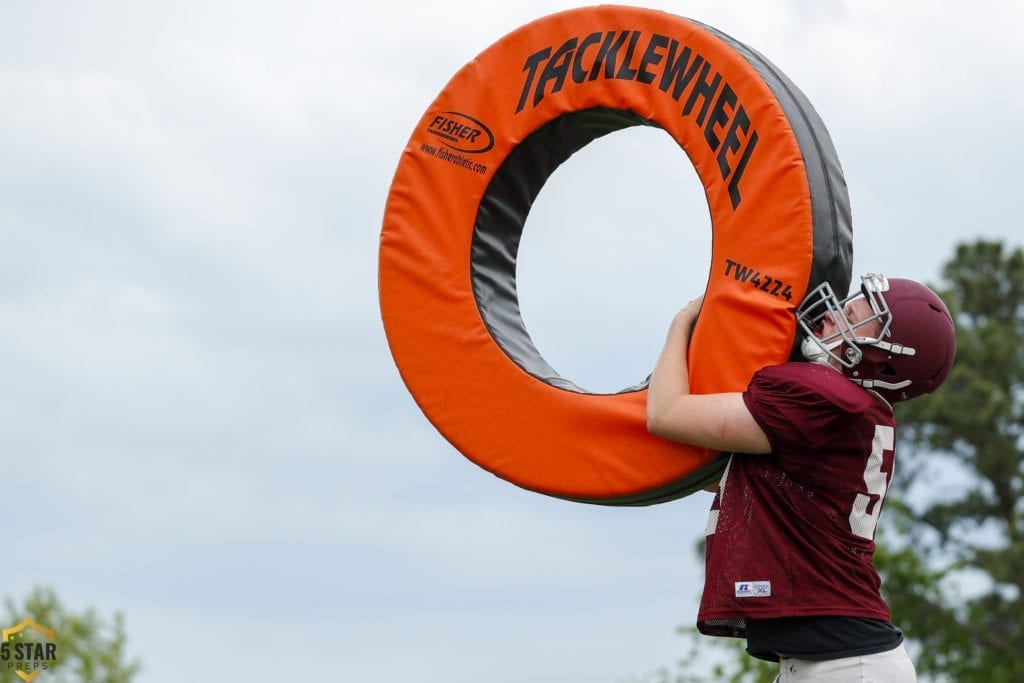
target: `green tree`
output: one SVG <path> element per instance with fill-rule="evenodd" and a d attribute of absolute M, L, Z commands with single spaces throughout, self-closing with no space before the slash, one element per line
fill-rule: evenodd
<path fill-rule="evenodd" d="M 980 240 L 957 245 L 953 258 L 942 267 L 940 284 L 932 285 L 950 308 L 957 330 L 958 351 L 954 368 L 941 390 L 897 406 L 897 470 L 878 532 L 876 562 L 895 623 L 905 631 L 920 680 L 965 683 L 1019 683 L 1024 680 L 1024 431 L 1024 251 L 1007 249 L 1001 242 Z M 644 683 L 697 683 L 701 682 L 758 683 L 774 680 L 770 668 L 746 655 L 739 640 L 701 638 L 694 629 L 680 629 L 690 648 L 673 670 L 661 669 L 640 680 Z M 710 678 L 693 672 L 707 670 L 709 658 L 717 663 Z"/>
<path fill-rule="evenodd" d="M 60 602 L 52 589 L 40 587 L 33 590 L 19 606 L 10 596 L 5 599 L 6 615 L 2 628 L 11 628 L 29 618 L 38 624 L 55 632 L 57 660 L 49 665 L 33 683 L 131 683 L 142 667 L 138 660 L 128 660 L 125 649 L 126 639 L 123 616 L 118 612 L 110 619 L 103 618 L 92 609 L 77 613 L 67 610 Z M 7 665 L 13 663 L 13 652 L 9 650 L 8 661 L 0 661 L 0 683 L 24 683 L 15 670 Z"/>
<path fill-rule="evenodd" d="M 999 242 L 981 240 L 960 245 L 942 271 L 942 282 L 936 287 L 953 314 L 957 329 L 958 352 L 955 366 L 941 391 L 898 406 L 899 464 L 884 539 L 877 560 L 893 615 L 917 646 L 916 664 L 922 678 L 963 682 L 1018 683 L 1024 680 L 1024 502 L 1020 496 L 1024 487 L 1024 254 L 1020 249 L 1008 250 Z"/>

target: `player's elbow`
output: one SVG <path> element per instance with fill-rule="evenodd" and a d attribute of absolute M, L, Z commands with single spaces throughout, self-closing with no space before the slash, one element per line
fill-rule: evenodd
<path fill-rule="evenodd" d="M 659 432 L 660 424 L 657 416 L 649 410 L 647 412 L 647 420 L 646 424 L 648 432 L 656 436 L 660 436 Z"/>
<path fill-rule="evenodd" d="M 661 437 L 667 437 L 669 428 L 669 422 L 667 412 L 662 406 L 648 404 L 647 409 L 647 431 L 653 435 Z"/>

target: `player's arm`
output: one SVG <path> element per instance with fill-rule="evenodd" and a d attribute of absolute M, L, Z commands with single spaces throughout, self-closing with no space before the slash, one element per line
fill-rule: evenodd
<path fill-rule="evenodd" d="M 702 300 L 697 298 L 677 313 L 671 324 L 666 342 L 657 362 L 649 383 L 647 402 L 647 427 L 652 434 L 672 440 L 692 444 L 725 452 L 766 453 L 771 452 L 768 439 L 747 408 L 739 392 L 691 395 L 687 359 L 689 340 Z"/>

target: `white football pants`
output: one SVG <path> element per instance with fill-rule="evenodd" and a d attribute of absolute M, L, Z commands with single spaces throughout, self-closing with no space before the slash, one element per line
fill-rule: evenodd
<path fill-rule="evenodd" d="M 775 679 L 776 683 L 812 682 L 835 683 L 915 683 L 917 679 L 913 663 L 902 644 L 892 650 L 875 654 L 822 661 L 784 658 L 780 661 L 780 675 Z"/>

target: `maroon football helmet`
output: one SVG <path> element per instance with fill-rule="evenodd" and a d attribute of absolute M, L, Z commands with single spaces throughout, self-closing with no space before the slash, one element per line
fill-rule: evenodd
<path fill-rule="evenodd" d="M 807 296 L 796 312 L 798 323 L 807 336 L 803 341 L 802 352 L 809 360 L 827 363 L 834 361 L 851 381 L 877 393 L 891 403 L 910 399 L 936 390 L 948 376 L 954 360 L 956 343 L 954 325 L 947 307 L 931 289 L 910 279 L 887 279 L 880 275 L 871 274 L 863 277 L 860 291 L 840 301 L 826 281 Z M 853 322 L 845 313 L 848 303 L 862 296 L 871 307 L 872 315 Z M 835 322 L 838 331 L 823 338 L 818 338 L 826 314 Z M 871 330 L 871 335 L 858 334 Z"/>

